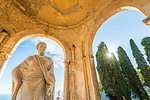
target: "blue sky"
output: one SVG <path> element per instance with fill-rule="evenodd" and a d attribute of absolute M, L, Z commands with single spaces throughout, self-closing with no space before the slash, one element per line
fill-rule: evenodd
<path fill-rule="evenodd" d="M 142 46 L 140 45 L 141 41 L 142 38 L 150 36 L 150 26 L 146 26 L 142 21 L 145 17 L 142 13 L 136 11 L 132 11 L 131 10 L 127 11 L 124 11 L 117 14 L 108 19 L 99 29 L 97 32 L 93 42 L 93 53 L 94 57 L 96 55 L 97 47 L 100 43 L 100 42 L 104 41 L 108 47 L 109 51 L 114 53 L 116 56 L 117 57 L 116 51 L 118 46 L 122 46 L 125 50 L 129 56 L 135 68 L 137 67 L 135 60 L 133 58 L 129 43 L 129 40 L 132 38 L 135 42 L 139 48 L 142 52 L 144 55 L 144 50 Z M 64 59 L 64 54 L 62 48 L 54 41 L 47 38 L 35 37 L 26 40 L 20 44 L 16 50 L 13 55 L 9 60 L 2 76 L 0 79 L 0 94 L 10 93 L 11 91 L 11 72 L 13 68 L 14 68 L 22 62 L 29 56 L 33 55 L 38 54 L 37 50 L 36 49 L 36 44 L 41 41 L 43 41 L 47 43 L 48 47 L 46 52 L 46 56 L 48 56 L 52 58 L 53 59 L 55 68 L 54 67 L 54 72 L 56 79 L 56 85 L 55 96 L 56 96 L 59 89 L 61 90 L 61 95 L 62 95 L 64 83 L 64 67 L 63 63 Z M 96 58 L 94 58 L 95 60 L 95 66 L 96 64 Z"/>
<path fill-rule="evenodd" d="M 131 61 L 134 66 L 134 68 L 137 68 L 137 65 L 133 57 L 129 42 L 130 39 L 133 39 L 139 48 L 142 53 L 145 54 L 145 52 L 143 46 L 141 46 L 141 40 L 145 37 L 150 37 L 150 26 L 145 25 L 145 24 L 141 21 L 147 17 L 140 12 L 129 10 L 127 11 L 119 12 L 119 13 L 115 15 L 110 18 L 104 23 L 103 24 L 99 29 L 96 34 L 93 43 L 93 53 L 94 57 L 96 55 L 97 47 L 102 41 L 105 42 L 110 52 L 114 53 L 116 56 L 117 57 L 118 57 L 116 52 L 118 47 L 118 46 L 122 46 L 128 55 Z M 95 60 L 95 66 L 96 64 L 96 57 Z M 146 59 L 146 56 L 145 57 Z"/>
<path fill-rule="evenodd" d="M 61 95 L 63 91 L 64 71 L 64 67 L 63 63 L 64 59 L 64 54 L 62 49 L 60 45 L 56 42 L 50 39 L 41 37 L 35 37 L 26 40 L 20 44 L 16 50 L 13 55 L 9 60 L 2 76 L 0 79 L 0 94 L 1 94 L 11 93 L 11 85 L 12 87 L 11 81 L 12 83 L 11 73 L 12 69 L 13 69 L 22 62 L 28 57 L 32 55 L 38 54 L 36 47 L 37 43 L 42 41 L 47 43 L 47 49 L 45 53 L 45 55 L 52 58 L 54 63 L 54 73 L 56 80 L 56 89 L 55 87 L 56 94 L 54 95 L 57 95 L 58 90 L 61 90 Z"/>

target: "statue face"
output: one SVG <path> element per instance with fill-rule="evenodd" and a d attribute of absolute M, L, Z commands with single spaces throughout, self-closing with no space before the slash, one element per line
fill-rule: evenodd
<path fill-rule="evenodd" d="M 38 51 L 41 52 L 45 52 L 46 48 L 46 45 L 42 44 L 38 46 Z"/>

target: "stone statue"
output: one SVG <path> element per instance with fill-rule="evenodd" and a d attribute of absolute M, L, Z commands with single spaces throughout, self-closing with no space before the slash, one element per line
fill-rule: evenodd
<path fill-rule="evenodd" d="M 55 83 L 55 79 L 53 71 L 53 63 L 51 58 L 44 56 L 44 53 L 46 49 L 46 45 L 44 42 L 40 42 L 39 44 L 38 42 L 37 48 L 39 55 L 34 55 L 29 57 L 23 62 L 14 69 L 13 68 L 12 75 L 12 95 L 11 100 L 54 100 L 54 93 Z"/>
<path fill-rule="evenodd" d="M 60 96 L 60 89 L 58 92 L 58 96 L 56 100 L 63 100 Z"/>
<path fill-rule="evenodd" d="M 58 97 L 60 97 L 60 89 L 58 92 Z"/>

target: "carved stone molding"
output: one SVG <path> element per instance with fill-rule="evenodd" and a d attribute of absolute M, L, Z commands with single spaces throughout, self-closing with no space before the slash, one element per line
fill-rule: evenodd
<path fill-rule="evenodd" d="M 6 37 L 7 35 L 8 37 L 8 33 L 4 32 L 1 32 L 0 35 L 0 46 Z"/>
<path fill-rule="evenodd" d="M 143 23 L 147 24 L 145 25 L 150 25 L 150 17 L 146 18 L 143 20 Z"/>

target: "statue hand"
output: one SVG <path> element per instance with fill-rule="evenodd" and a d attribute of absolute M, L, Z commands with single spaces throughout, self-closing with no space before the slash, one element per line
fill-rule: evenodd
<path fill-rule="evenodd" d="M 50 88 L 49 86 L 46 92 L 46 95 L 44 100 L 50 100 L 51 95 Z"/>
<path fill-rule="evenodd" d="M 53 86 L 51 84 L 48 89 L 46 94 L 47 96 L 51 96 L 53 91 Z"/>

